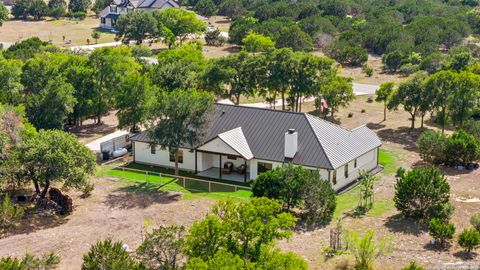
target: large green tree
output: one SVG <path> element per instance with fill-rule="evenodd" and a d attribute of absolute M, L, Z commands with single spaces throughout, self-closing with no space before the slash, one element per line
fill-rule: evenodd
<path fill-rule="evenodd" d="M 201 34 L 206 28 L 205 23 L 196 17 L 195 13 L 181 9 L 174 8 L 164 9 L 165 10 L 155 11 L 153 14 L 157 21 L 168 33 L 165 34 L 165 41 L 168 45 L 170 47 L 175 44 L 178 36 L 180 44 L 181 44 L 186 40 L 189 34 Z"/>
<path fill-rule="evenodd" d="M 444 133 L 445 127 L 447 120 L 447 109 L 450 103 L 456 87 L 456 80 L 457 74 L 451 71 L 441 71 L 437 73 L 432 75 L 427 79 L 426 84 L 426 91 L 431 95 L 433 100 L 432 107 L 439 111 L 440 122 L 442 127 L 442 133 Z"/>
<path fill-rule="evenodd" d="M 117 115 L 119 123 L 118 128 L 128 128 L 133 132 L 139 132 L 139 125 L 143 124 L 147 116 L 147 110 L 153 97 L 154 89 L 147 75 L 143 75 L 136 73 L 129 73 L 121 79 L 118 90 L 115 95 L 115 108 L 118 110 Z"/>
<path fill-rule="evenodd" d="M 131 50 L 128 47 L 123 46 L 115 48 L 109 48 L 105 47 L 94 50 L 89 56 L 89 64 L 92 69 L 93 99 L 93 112 L 97 119 L 97 123 L 101 123 L 101 119 L 102 115 L 106 114 L 110 108 L 112 102 L 114 90 L 118 85 L 121 79 L 125 74 L 138 71 L 141 67 L 139 63 L 135 61 L 131 54 Z"/>
<path fill-rule="evenodd" d="M 24 141 L 18 146 L 19 152 L 18 158 L 21 164 L 21 173 L 22 178 L 32 180 L 37 195 L 43 199 L 46 195 L 50 187 L 54 183 L 62 183 L 64 187 L 79 189 L 86 185 L 89 177 L 94 173 L 96 164 L 94 156 L 91 151 L 79 142 L 76 137 L 60 130 L 40 130 L 38 136 L 34 136 Z"/>
<path fill-rule="evenodd" d="M 121 16 L 118 21 L 115 27 L 116 33 L 116 37 L 126 43 L 132 40 L 138 44 L 142 43 L 144 39 L 156 37 L 160 35 L 157 23 L 152 13 L 153 12 L 139 11 L 134 12 L 130 12 Z"/>
<path fill-rule="evenodd" d="M 0 60 L 0 103 L 8 104 L 17 105 L 22 102 L 22 94 L 23 86 L 21 83 L 22 66 L 23 64 L 21 61 L 12 59 L 13 60 L 2 59 L 4 60 Z"/>
<path fill-rule="evenodd" d="M 274 241 L 286 238 L 292 234 L 290 230 L 295 224 L 295 218 L 289 213 L 281 212 L 282 207 L 279 202 L 265 198 L 253 198 L 252 200 L 243 202 L 225 201 L 218 202 L 213 208 L 211 213 L 204 219 L 193 224 L 186 239 L 186 255 L 190 258 L 199 258 L 206 261 L 214 257 L 217 252 L 224 250 L 232 254 L 237 255 L 243 260 L 247 262 L 258 262 L 262 256 L 262 250 L 267 246 L 271 245 Z"/>
<path fill-rule="evenodd" d="M 424 94 L 425 90 L 424 81 L 424 76 L 420 74 L 415 74 L 411 79 L 404 83 L 400 84 L 396 91 L 393 93 L 391 98 L 387 105 L 389 109 L 398 109 L 399 105 L 403 105 L 404 110 L 408 112 L 411 116 L 411 129 L 415 128 L 415 120 L 417 115 L 420 111 L 420 107 L 422 106 L 422 98 Z"/>
<path fill-rule="evenodd" d="M 3 24 L 3 22 L 4 22 L 8 19 L 8 15 L 9 13 L 7 9 L 3 4 L 4 3 L 0 3 L 0 28 Z"/>
<path fill-rule="evenodd" d="M 480 90 L 480 75 L 474 74 L 470 72 L 466 71 L 461 71 L 456 77 L 454 90 L 448 106 L 453 123 L 458 126 L 462 127 L 464 123 L 473 115 L 474 109 L 477 104 L 477 100 L 479 96 Z"/>
<path fill-rule="evenodd" d="M 92 0 L 70 0 L 68 4 L 68 10 L 72 12 L 87 12 L 90 7 L 92 3 Z"/>
<path fill-rule="evenodd" d="M 328 104 L 329 108 L 328 109 L 330 113 L 331 120 L 333 121 L 335 113 L 340 109 L 338 108 L 347 106 L 351 101 L 355 99 L 351 82 L 351 79 L 346 77 L 337 76 L 334 80 L 324 87 L 321 93 Z"/>
<path fill-rule="evenodd" d="M 214 110 L 213 96 L 208 93 L 196 90 L 183 90 L 179 89 L 175 91 L 159 93 L 156 101 L 151 109 L 149 120 L 151 124 L 149 127 L 148 132 L 154 144 L 167 149 L 172 154 L 175 156 L 175 175 L 179 175 L 179 169 L 178 164 L 179 160 L 179 156 L 178 152 L 181 147 L 186 145 L 194 146 L 199 144 L 203 138 L 205 134 L 207 126 Z"/>

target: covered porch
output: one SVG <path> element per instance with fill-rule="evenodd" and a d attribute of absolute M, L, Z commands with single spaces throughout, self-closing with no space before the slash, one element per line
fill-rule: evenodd
<path fill-rule="evenodd" d="M 246 177 L 247 181 L 250 179 L 250 175 L 247 171 L 245 174 L 240 174 L 236 172 L 233 172 L 229 174 L 222 174 L 221 179 L 224 180 L 239 182 L 246 182 L 245 179 Z M 197 173 L 198 176 L 213 178 L 219 178 L 219 176 L 221 172 L 220 168 L 213 167 L 206 170 Z"/>
<path fill-rule="evenodd" d="M 200 176 L 201 176 L 239 182 L 246 182 L 250 181 L 250 161 L 253 157 L 247 142 L 240 127 L 220 134 L 216 137 L 195 150 L 195 173 Z"/>

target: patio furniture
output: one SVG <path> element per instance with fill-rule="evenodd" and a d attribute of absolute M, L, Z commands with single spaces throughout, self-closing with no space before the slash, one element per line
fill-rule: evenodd
<path fill-rule="evenodd" d="M 243 164 L 239 166 L 236 168 L 236 170 L 238 174 L 242 174 L 242 175 L 246 173 L 246 168 L 245 164 Z"/>
<path fill-rule="evenodd" d="M 233 163 L 231 162 L 225 162 L 223 167 L 222 169 L 222 173 L 225 174 L 230 174 L 233 170 Z"/>

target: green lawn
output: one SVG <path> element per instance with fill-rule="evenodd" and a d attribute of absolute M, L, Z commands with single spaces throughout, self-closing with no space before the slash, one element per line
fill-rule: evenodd
<path fill-rule="evenodd" d="M 97 175 L 115 177 L 119 178 L 125 183 L 129 185 L 124 189 L 137 192 L 150 192 L 173 191 L 178 191 L 183 193 L 183 198 L 185 199 L 208 198 L 217 200 L 218 199 L 232 198 L 242 200 L 248 200 L 251 196 L 251 191 L 247 190 L 238 189 L 235 191 L 234 187 L 227 186 L 215 183 L 210 183 L 210 189 L 214 192 L 208 192 L 209 188 L 209 182 L 193 181 L 186 180 L 185 184 L 188 188 L 188 190 L 183 187 L 182 179 L 178 180 L 171 177 L 161 176 L 160 172 L 150 171 L 148 173 L 133 171 L 129 171 L 127 167 L 124 171 L 114 165 L 108 165 L 98 170 Z"/>
<path fill-rule="evenodd" d="M 383 174 L 391 174 L 396 173 L 397 168 L 398 168 L 395 161 L 400 157 L 400 152 L 396 150 L 395 150 L 380 148 L 379 155 L 379 163 L 384 166 Z"/>

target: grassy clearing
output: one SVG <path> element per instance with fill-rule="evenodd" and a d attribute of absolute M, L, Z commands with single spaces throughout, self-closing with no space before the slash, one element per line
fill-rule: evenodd
<path fill-rule="evenodd" d="M 387 175 L 391 174 L 396 173 L 397 168 L 396 161 L 399 157 L 400 156 L 400 152 L 395 150 L 380 148 L 379 155 L 379 163 L 384 166 L 384 171 L 383 169 L 382 174 Z"/>
<path fill-rule="evenodd" d="M 358 205 L 360 197 L 359 190 L 360 190 L 359 185 L 351 190 L 338 196 L 337 197 L 337 206 L 334 215 L 334 219 L 341 218 L 343 215 L 352 214 Z M 368 211 L 364 216 L 375 217 L 379 217 L 385 213 L 394 209 L 394 204 L 393 200 L 387 199 L 380 200 L 374 200 L 373 208 Z"/>
<path fill-rule="evenodd" d="M 251 196 L 251 191 L 247 190 L 240 190 L 234 191 L 233 187 L 222 186 L 221 184 L 211 183 L 209 187 L 209 183 L 197 181 L 188 181 L 185 183 L 188 189 L 184 188 L 180 180 L 170 177 L 162 176 L 159 172 L 149 171 L 148 174 L 141 172 L 123 170 L 116 168 L 117 163 L 112 165 L 100 166 L 105 168 L 100 168 L 97 173 L 97 176 L 103 176 L 116 177 L 122 180 L 122 182 L 128 185 L 124 190 L 136 192 L 154 192 L 175 191 L 183 193 L 183 198 L 189 200 L 189 199 L 206 198 L 217 200 L 221 199 L 230 198 L 241 200 L 248 200 Z M 207 192 L 210 187 L 213 192 Z"/>

